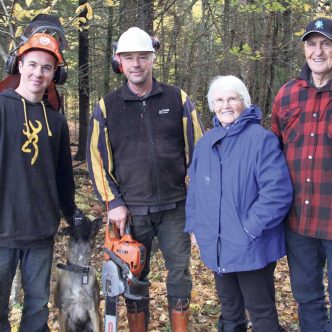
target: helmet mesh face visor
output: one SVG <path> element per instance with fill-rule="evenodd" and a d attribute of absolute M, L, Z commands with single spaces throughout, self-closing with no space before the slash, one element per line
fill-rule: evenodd
<path fill-rule="evenodd" d="M 38 14 L 29 24 L 24 31 L 21 37 L 24 44 L 33 34 L 39 33 L 44 33 L 50 35 L 54 37 L 58 40 L 60 47 L 61 52 L 68 47 L 67 41 L 65 36 L 65 32 L 58 17 L 53 16 L 48 14 Z"/>

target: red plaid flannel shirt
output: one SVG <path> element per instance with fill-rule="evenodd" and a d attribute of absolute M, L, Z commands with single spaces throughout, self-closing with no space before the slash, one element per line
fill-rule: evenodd
<path fill-rule="evenodd" d="M 301 77 L 287 82 L 280 90 L 275 99 L 272 111 L 272 129 L 280 139 L 289 168 L 294 186 L 294 198 L 292 207 L 287 218 L 288 225 L 291 230 L 300 234 L 316 238 L 327 239 L 332 239 L 332 82 L 319 89 L 314 87 L 305 76 L 309 77 L 308 72 L 308 66 L 306 65 Z"/>

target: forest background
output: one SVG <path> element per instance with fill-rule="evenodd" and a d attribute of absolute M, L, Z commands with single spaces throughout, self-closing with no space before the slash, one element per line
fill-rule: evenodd
<path fill-rule="evenodd" d="M 123 77 L 112 72 L 111 63 L 115 44 L 122 32 L 132 26 L 137 26 L 158 37 L 161 44 L 154 69 L 154 76 L 160 81 L 178 86 L 187 92 L 194 103 L 205 128 L 210 126 L 211 116 L 206 99 L 209 83 L 214 76 L 231 74 L 240 77 L 248 87 L 253 102 L 261 107 L 263 114 L 263 124 L 269 128 L 272 101 L 282 84 L 298 74 L 304 61 L 300 39 L 306 25 L 312 19 L 318 17 L 331 17 L 331 1 L 303 0 L 158 0 L 98 0 L 94 1 L 76 0 L 0 0 L 0 74 L 2 78 L 6 76 L 5 65 L 8 55 L 18 44 L 20 35 L 33 17 L 41 13 L 53 14 L 59 17 L 65 29 L 69 47 L 64 53 L 68 68 L 69 75 L 65 85 L 58 87 L 63 101 L 62 111 L 70 123 L 77 191 L 77 200 L 84 211 L 93 215 L 102 214 L 102 208 L 94 197 L 84 164 L 88 121 L 94 106 L 103 94 L 120 86 Z M 211 292 L 213 281 L 211 275 L 200 262 L 198 252 L 194 249 L 192 269 L 195 286 L 191 308 L 193 331 L 215 331 L 218 314 L 218 300 Z M 287 264 L 284 259 L 279 265 L 276 275 L 277 303 L 282 325 L 289 331 L 297 331 L 297 319 L 296 308 L 290 292 Z M 157 331 L 168 331 L 167 312 L 164 293 L 157 282 L 163 280 L 161 258 L 157 253 L 153 280 L 156 311 L 152 315 L 152 327 Z M 63 259 L 65 246 L 59 237 L 55 258 Z M 55 314 L 50 316 L 52 330 L 57 331 L 57 320 Z M 99 269 L 103 258 L 97 254 L 94 263 Z M 102 237 L 96 247 L 101 246 Z M 121 332 L 126 328 L 122 324 Z M 16 320 L 14 312 L 12 320 Z"/>
<path fill-rule="evenodd" d="M 122 32 L 132 26 L 137 26 L 158 37 L 161 43 L 157 56 L 154 72 L 156 78 L 166 83 L 178 85 L 187 92 L 195 104 L 205 127 L 210 127 L 211 114 L 208 109 L 206 98 L 209 83 L 214 76 L 230 74 L 240 77 L 248 87 L 254 103 L 260 106 L 263 112 L 264 123 L 268 126 L 272 103 L 277 91 L 285 81 L 297 75 L 303 63 L 300 39 L 306 25 L 312 18 L 319 16 L 331 17 L 331 2 L 323 0 L 282 0 L 278 1 L 266 0 L 100 0 L 94 1 L 78 0 L 0 0 L 0 73 L 3 78 L 6 74 L 5 65 L 9 52 L 15 47 L 24 28 L 34 16 L 40 13 L 46 13 L 58 16 L 65 28 L 70 47 L 63 53 L 68 64 L 69 76 L 65 85 L 59 87 L 63 100 L 63 111 L 69 120 L 76 120 L 78 131 L 76 139 L 78 146 L 75 158 L 84 161 L 88 120 L 94 106 L 101 96 L 120 85 L 122 77 L 113 73 L 111 67 L 114 46 Z"/>

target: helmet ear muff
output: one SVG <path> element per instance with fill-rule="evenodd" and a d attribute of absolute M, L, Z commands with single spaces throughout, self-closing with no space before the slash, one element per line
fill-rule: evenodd
<path fill-rule="evenodd" d="M 115 50 L 118 49 L 118 44 L 117 42 L 113 44 L 113 57 L 111 63 L 113 71 L 117 74 L 119 74 L 123 73 L 123 70 L 119 54 L 117 54 L 116 55 Z M 153 48 L 156 52 L 160 47 L 160 43 L 159 39 L 155 36 L 150 36 L 152 43 Z M 155 53 L 154 56 L 153 60 L 155 61 Z"/>
<path fill-rule="evenodd" d="M 68 75 L 68 70 L 67 66 L 58 66 L 58 67 L 55 72 L 53 79 L 54 83 L 58 85 L 62 85 L 66 82 Z"/>
<path fill-rule="evenodd" d="M 151 36 L 152 43 L 153 47 L 156 51 L 160 48 L 161 45 L 159 39 L 155 36 Z"/>
<path fill-rule="evenodd" d="M 6 72 L 10 75 L 14 75 L 14 74 L 18 73 L 18 64 L 19 62 L 18 57 L 16 49 L 14 52 L 10 53 L 7 59 L 5 67 Z M 56 70 L 54 75 L 53 80 L 57 85 L 62 85 L 66 82 L 68 75 L 68 68 L 65 62 L 65 66 L 58 66 Z"/>
<path fill-rule="evenodd" d="M 123 70 L 120 58 L 121 57 L 117 54 L 116 53 L 113 57 L 113 58 L 111 62 L 112 67 L 113 71 L 117 74 L 119 74 L 123 73 Z"/>
<path fill-rule="evenodd" d="M 18 59 L 17 52 L 15 51 L 11 53 L 10 53 L 7 59 L 5 67 L 6 72 L 10 75 L 16 74 L 18 71 Z"/>

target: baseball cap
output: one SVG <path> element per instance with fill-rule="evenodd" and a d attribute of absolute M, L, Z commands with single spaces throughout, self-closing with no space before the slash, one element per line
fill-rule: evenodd
<path fill-rule="evenodd" d="M 308 23 L 304 34 L 301 39 L 301 41 L 305 41 L 310 33 L 318 33 L 323 35 L 329 39 L 332 40 L 332 21 L 331 19 L 323 18 L 318 18 Z"/>

